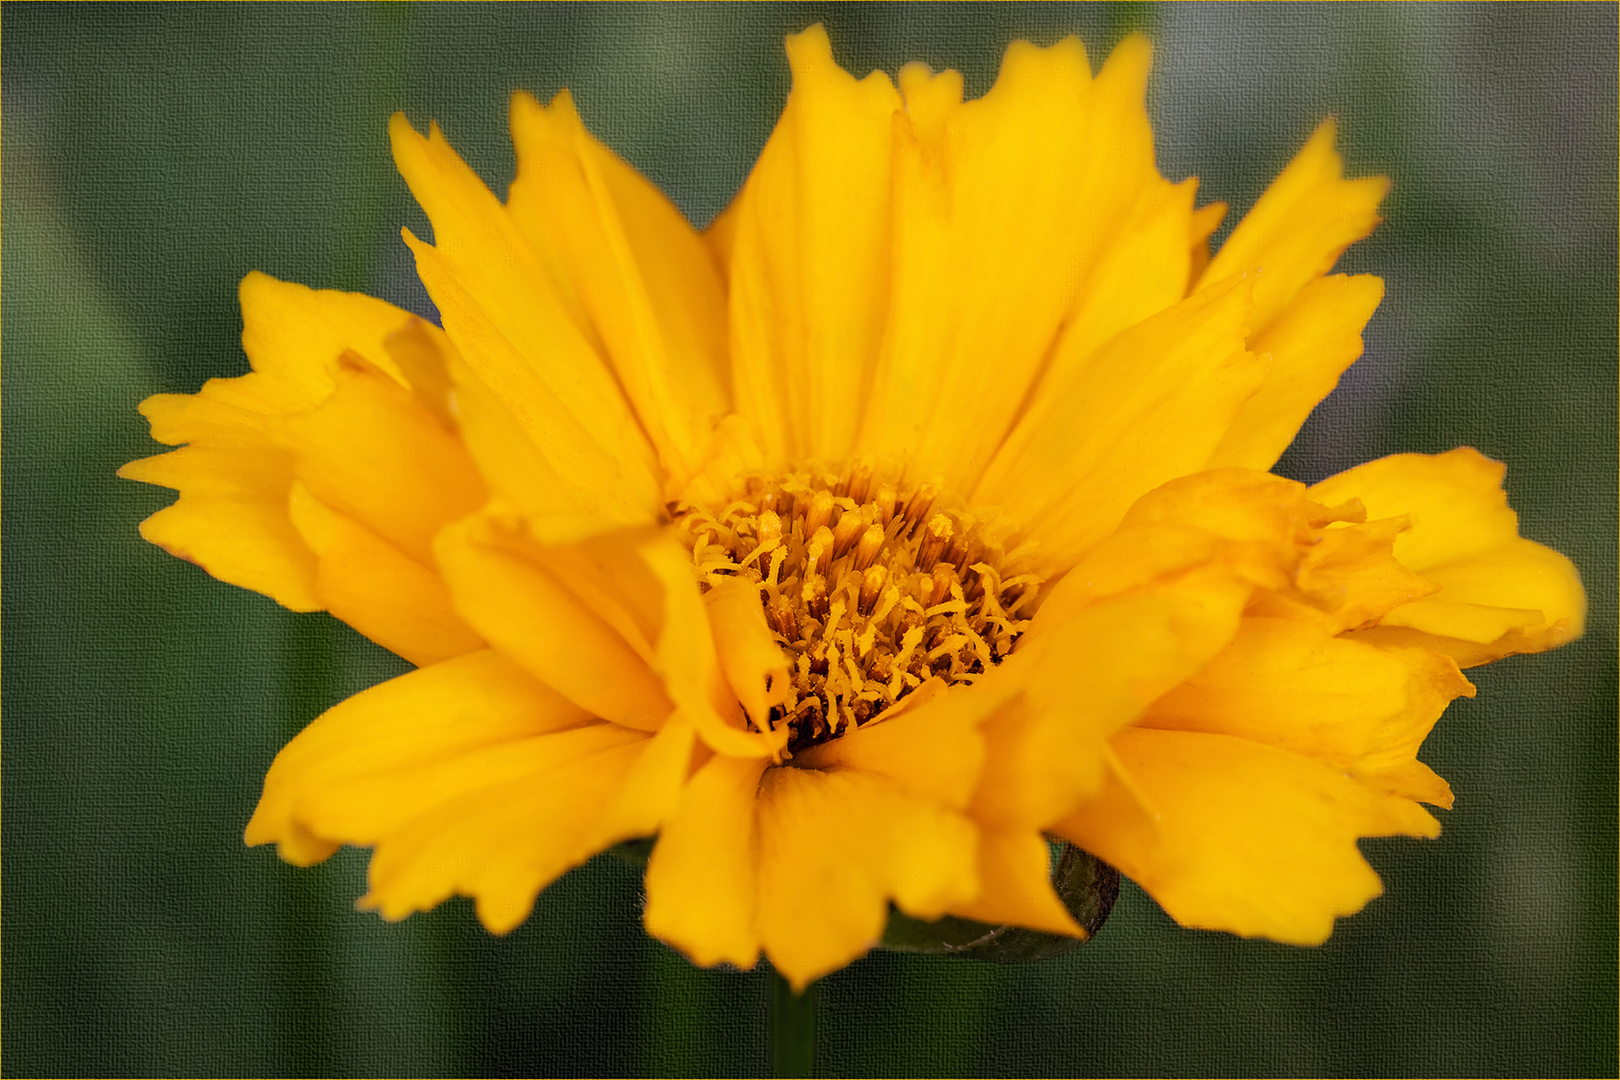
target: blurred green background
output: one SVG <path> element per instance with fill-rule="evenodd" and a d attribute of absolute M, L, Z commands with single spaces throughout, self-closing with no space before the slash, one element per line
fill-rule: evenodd
<path fill-rule="evenodd" d="M 1616 1062 L 1616 7 L 1612 5 L 379 6 L 5 5 L 3 11 L 3 753 L 3 1071 L 8 1074 L 750 1074 L 766 1069 L 765 975 L 699 971 L 640 932 L 638 880 L 629 866 L 600 857 L 550 887 L 525 926 L 501 940 L 484 933 L 464 900 L 392 926 L 351 907 L 364 888 L 364 852 L 298 871 L 240 840 L 272 755 L 321 709 L 405 667 L 324 615 L 294 615 L 140 542 L 135 525 L 171 496 L 112 478 L 117 465 L 152 451 L 136 402 L 246 370 L 234 290 L 250 268 L 318 286 L 362 289 L 429 314 L 397 230 L 427 226 L 389 162 L 385 122 L 399 108 L 421 128 L 431 117 L 499 193 L 514 171 L 504 125 L 510 91 L 572 89 L 590 127 L 703 224 L 728 201 L 771 128 L 789 84 L 781 36 L 823 20 L 846 68 L 890 71 L 914 57 L 964 71 L 971 95 L 985 91 L 1008 41 L 1081 34 L 1096 62 L 1128 28 L 1147 27 L 1157 42 L 1152 107 L 1165 174 L 1201 176 L 1202 196 L 1245 209 L 1325 114 L 1337 113 L 1350 170 L 1394 177 L 1384 225 L 1345 262 L 1389 282 L 1363 359 L 1310 421 L 1279 470 L 1308 481 L 1384 453 L 1472 445 L 1509 463 L 1508 488 L 1526 534 L 1574 557 L 1594 602 L 1586 639 L 1551 656 L 1512 659 L 1473 673 L 1480 697 L 1453 705 L 1423 755 L 1458 792 L 1440 840 L 1365 842 L 1387 892 L 1315 950 L 1180 930 L 1133 885 L 1096 941 L 1066 958 L 1023 969 L 877 954 L 825 980 L 819 1057 L 825 1074 L 1613 1074 Z"/>

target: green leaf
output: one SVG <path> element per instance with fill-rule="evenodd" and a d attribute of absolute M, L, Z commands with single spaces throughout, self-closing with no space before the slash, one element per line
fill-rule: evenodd
<path fill-rule="evenodd" d="M 1066 842 L 1053 872 L 1053 886 L 1071 914 L 1088 933 L 1085 939 L 1005 925 L 998 926 L 951 916 L 932 921 L 917 920 L 893 908 L 879 947 L 893 951 L 936 954 L 1001 963 L 1026 963 L 1062 955 L 1080 946 L 1103 925 L 1118 896 L 1119 874 L 1111 865 Z"/>

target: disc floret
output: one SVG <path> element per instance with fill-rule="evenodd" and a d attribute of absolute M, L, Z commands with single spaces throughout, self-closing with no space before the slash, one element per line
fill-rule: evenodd
<path fill-rule="evenodd" d="M 779 476 L 749 477 L 740 496 L 720 509 L 680 502 L 673 507 L 676 531 L 690 547 L 701 587 L 707 589 L 729 578 L 756 582 L 766 622 L 787 656 L 788 686 L 771 688 L 775 703 L 767 717 L 749 717 L 755 728 L 790 727 L 789 752 L 814 745 L 871 720 L 931 678 L 950 684 L 970 682 L 1009 655 L 1029 623 L 1042 579 L 1026 567 L 1020 551 L 1005 552 L 994 514 L 974 513 L 942 493 L 936 481 L 887 481 L 860 463 L 837 471 L 809 468 Z"/>

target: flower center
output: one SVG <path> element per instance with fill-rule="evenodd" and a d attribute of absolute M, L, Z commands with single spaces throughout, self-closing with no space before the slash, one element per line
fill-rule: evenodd
<path fill-rule="evenodd" d="M 767 718 L 750 717 L 751 725 L 790 726 L 789 752 L 820 743 L 870 720 L 932 677 L 949 684 L 969 682 L 1008 655 L 1027 625 L 1042 576 L 1021 570 L 1021 551 L 1005 552 L 989 518 L 951 507 L 934 483 L 914 482 L 901 486 L 875 478 L 870 468 L 860 464 L 835 473 L 813 467 L 776 477 L 749 477 L 745 495 L 720 508 L 678 502 L 673 508 L 677 532 L 689 544 L 704 591 L 728 577 L 757 582 L 766 622 L 787 655 L 789 686 L 771 686 L 774 704 Z"/>

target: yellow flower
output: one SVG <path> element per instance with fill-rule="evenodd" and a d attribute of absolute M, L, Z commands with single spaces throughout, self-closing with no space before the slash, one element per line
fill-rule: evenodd
<path fill-rule="evenodd" d="M 313 291 L 252 273 L 241 285 L 249 375 L 145 402 L 156 439 L 184 448 L 127 465 L 121 475 L 179 489 L 179 501 L 143 523 L 147 539 L 299 612 L 324 609 L 420 667 L 330 709 L 277 756 L 246 837 L 307 865 L 346 843 L 374 846 L 366 905 L 393 919 L 463 893 L 495 933 L 520 924 L 547 882 L 612 843 L 658 834 L 647 873 L 647 929 L 702 964 L 752 965 L 762 952 L 797 986 L 849 962 L 878 941 L 891 903 L 916 918 L 953 915 L 1081 935 L 1048 881 L 1048 835 L 1066 838 L 1130 874 L 1182 924 L 1312 944 L 1381 890 L 1356 838 L 1439 832 L 1420 802 L 1450 806 L 1450 789 L 1414 755 L 1449 699 L 1474 692 L 1458 667 L 1554 646 L 1580 633 L 1585 596 L 1568 560 L 1521 537 L 1501 490 L 1503 467 L 1470 450 L 1378 460 L 1309 488 L 1265 472 L 1361 348 L 1360 332 L 1383 293 L 1376 277 L 1327 275 L 1343 249 L 1373 229 L 1386 180 L 1346 180 L 1326 122 L 1212 257 L 1206 243 L 1225 209 L 1158 175 L 1144 102 L 1149 46 L 1129 38 L 1093 78 L 1080 43 L 1011 46 L 993 90 L 964 104 L 960 76 L 915 65 L 857 81 L 836 67 L 822 29 L 788 39 L 794 85 L 782 118 L 736 202 L 700 235 L 656 189 L 586 133 L 565 91 L 546 108 L 520 93 L 510 109 L 518 172 L 503 206 L 434 130 L 424 139 L 399 115 L 390 127 L 397 165 L 433 223 L 432 245 L 405 233 L 444 329 L 366 296 Z"/>

